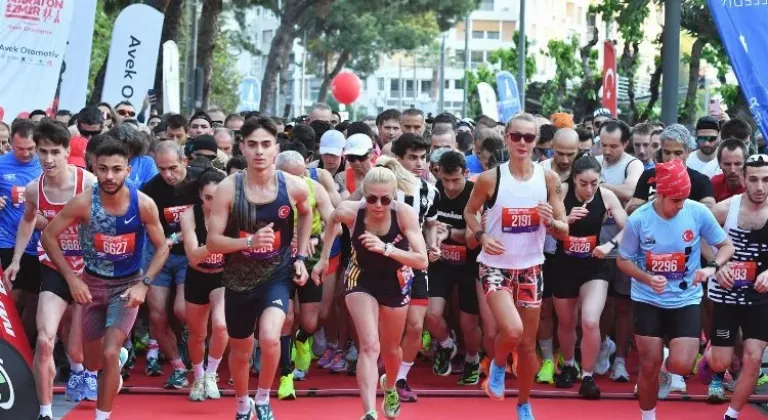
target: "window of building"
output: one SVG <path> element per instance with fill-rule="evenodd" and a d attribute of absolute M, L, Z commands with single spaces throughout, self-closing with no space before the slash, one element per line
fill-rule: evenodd
<path fill-rule="evenodd" d="M 471 51 L 470 56 L 470 62 L 473 66 L 478 65 L 484 62 L 485 60 L 484 55 L 484 51 Z"/>
<path fill-rule="evenodd" d="M 484 39 L 484 31 L 472 31 L 472 39 Z"/>
<path fill-rule="evenodd" d="M 421 82 L 421 87 L 420 92 L 423 93 L 430 94 L 432 90 L 432 81 L 430 80 L 424 80 L 422 81 Z"/>
<path fill-rule="evenodd" d="M 457 64 L 462 66 L 464 65 L 466 52 L 465 50 L 456 50 L 455 53 L 455 60 Z"/>
<path fill-rule="evenodd" d="M 400 81 L 397 79 L 390 79 L 390 96 L 397 96 L 400 90 L 399 83 Z"/>
<path fill-rule="evenodd" d="M 451 80 L 448 80 L 448 79 L 444 81 L 444 88 L 447 89 L 451 89 Z"/>
<path fill-rule="evenodd" d="M 500 38 L 500 32 L 496 31 L 487 31 L 486 34 L 486 38 L 490 40 L 499 40 Z"/>
<path fill-rule="evenodd" d="M 263 44 L 270 45 L 271 45 L 272 40 L 274 35 L 274 31 L 272 30 L 266 30 L 262 32 L 262 40 Z"/>
<path fill-rule="evenodd" d="M 383 78 L 378 78 L 378 91 L 384 91 L 385 89 L 385 79 Z"/>
<path fill-rule="evenodd" d="M 494 10 L 494 0 L 481 0 L 479 5 L 479 9 L 483 11 L 490 11 Z"/>

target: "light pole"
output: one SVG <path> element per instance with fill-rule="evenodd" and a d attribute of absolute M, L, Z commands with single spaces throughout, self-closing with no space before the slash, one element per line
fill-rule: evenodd
<path fill-rule="evenodd" d="M 681 10 L 681 0 L 669 0 L 664 3 L 665 13 L 665 19 L 663 35 L 663 40 L 664 46 L 663 50 L 662 101 L 662 120 L 666 125 L 678 123 L 678 95 L 680 52 Z"/>
<path fill-rule="evenodd" d="M 525 83 L 525 62 L 526 52 L 525 37 L 526 39 L 525 30 L 525 10 L 526 0 L 520 0 L 519 34 L 518 47 L 518 68 L 517 81 L 520 98 L 520 105 L 523 112 L 525 111 L 525 92 L 526 88 Z"/>
<path fill-rule="evenodd" d="M 467 75 L 470 69 L 469 62 L 470 57 L 469 44 L 469 35 L 471 30 L 470 26 L 471 26 L 470 14 L 468 14 L 465 20 L 465 28 L 464 69 L 463 103 L 462 106 L 462 118 L 467 118 L 468 89 L 468 79 Z"/>

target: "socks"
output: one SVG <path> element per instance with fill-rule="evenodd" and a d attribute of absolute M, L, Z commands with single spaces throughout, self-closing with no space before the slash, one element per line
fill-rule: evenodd
<path fill-rule="evenodd" d="M 217 373 L 217 370 L 221 361 L 221 358 L 217 359 L 215 359 L 210 356 L 208 356 L 208 362 L 206 372 L 208 374 L 213 374 Z"/>
<path fill-rule="evenodd" d="M 70 367 L 71 373 L 78 374 L 79 374 L 84 371 L 84 368 L 82 364 L 78 363 L 74 363 L 70 361 Z"/>
<path fill-rule="evenodd" d="M 51 418 L 53 418 L 52 409 L 52 405 L 50 404 L 48 405 L 40 405 L 40 411 L 39 415 L 43 417 L 47 416 Z"/>
<path fill-rule="evenodd" d="M 591 377 L 593 376 L 593 372 L 582 371 L 582 378 Z"/>
<path fill-rule="evenodd" d="M 147 359 L 158 359 L 159 355 L 159 345 L 157 341 L 153 339 L 150 339 L 148 345 Z"/>
<path fill-rule="evenodd" d="M 444 340 L 439 342 L 441 348 L 446 349 L 452 349 L 454 346 L 454 340 L 449 336 Z"/>
<path fill-rule="evenodd" d="M 296 337 L 296 341 L 303 343 L 312 335 L 308 333 L 304 330 L 305 329 L 300 328 L 297 333 Z"/>
<path fill-rule="evenodd" d="M 285 376 L 291 374 L 293 371 L 290 354 L 291 354 L 291 335 L 280 336 L 280 351 L 279 368 L 281 376 Z"/>
<path fill-rule="evenodd" d="M 178 358 L 171 361 L 171 364 L 174 369 L 174 370 L 181 371 L 181 370 L 186 371 L 186 367 L 183 362 L 181 358 Z"/>
<path fill-rule="evenodd" d="M 95 420 L 109 420 L 109 418 L 111 414 L 111 412 L 106 412 L 96 409 L 96 413 Z"/>
<path fill-rule="evenodd" d="M 245 415 L 249 414 L 251 410 L 250 403 L 248 395 L 240 396 L 236 397 L 237 411 L 238 415 Z"/>
<path fill-rule="evenodd" d="M 655 408 L 647 411 L 641 410 L 641 420 L 656 420 L 655 412 Z"/>
<path fill-rule="evenodd" d="M 465 356 L 465 362 L 468 363 L 479 363 L 480 361 L 480 359 L 479 354 L 471 355 L 468 352 Z"/>
<path fill-rule="evenodd" d="M 98 372 L 96 371 L 87 370 L 86 373 L 87 375 L 95 377 L 98 375 Z"/>
<path fill-rule="evenodd" d="M 198 380 L 203 378 L 205 372 L 203 367 L 203 363 L 201 363 L 193 365 L 194 372 L 194 376 L 195 380 Z"/>
<path fill-rule="evenodd" d="M 407 376 L 410 370 L 413 365 L 413 363 L 408 363 L 403 361 L 401 364 L 397 377 L 397 380 L 403 379 L 403 380 L 407 379 Z"/>
<path fill-rule="evenodd" d="M 563 360 L 564 366 L 571 366 L 569 367 L 575 366 L 575 360 L 573 359 L 569 359 L 571 360 Z"/>
<path fill-rule="evenodd" d="M 626 367 L 626 361 L 624 357 L 619 357 L 617 356 L 614 361 L 614 364 L 618 364 L 620 363 L 625 365 Z"/>
<path fill-rule="evenodd" d="M 729 406 L 725 414 L 725 416 L 733 419 L 737 419 L 739 415 L 739 411 L 734 410 L 733 408 Z"/>
<path fill-rule="evenodd" d="M 543 360 L 554 360 L 553 351 L 554 347 L 553 342 L 553 338 L 548 338 L 550 339 L 538 340 L 538 341 L 542 356 Z"/>
<path fill-rule="evenodd" d="M 256 393 L 255 400 L 255 404 L 258 405 L 268 405 L 269 403 L 269 389 L 258 388 Z"/>

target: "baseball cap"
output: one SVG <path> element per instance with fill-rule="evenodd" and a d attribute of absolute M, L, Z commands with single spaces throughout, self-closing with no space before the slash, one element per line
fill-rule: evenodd
<path fill-rule="evenodd" d="M 346 141 L 342 132 L 335 130 L 328 130 L 321 136 L 319 150 L 320 154 L 329 154 L 337 156 L 342 156 Z"/>
<path fill-rule="evenodd" d="M 366 135 L 361 133 L 357 133 L 349 137 L 344 148 L 343 155 L 345 156 L 350 155 L 359 156 L 363 156 L 369 153 L 373 147 L 373 143 L 370 137 Z"/>
<path fill-rule="evenodd" d="M 85 168 L 86 166 L 85 154 L 88 141 L 85 137 L 79 136 L 75 136 L 70 139 L 70 154 L 67 160 L 68 164 L 74 165 L 81 168 Z"/>
<path fill-rule="evenodd" d="M 612 118 L 611 117 L 611 112 L 609 109 L 605 108 L 597 108 L 593 113 L 593 118 L 604 117 Z"/>

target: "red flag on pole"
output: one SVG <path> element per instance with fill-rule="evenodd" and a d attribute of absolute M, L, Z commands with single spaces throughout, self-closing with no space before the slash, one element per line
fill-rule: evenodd
<path fill-rule="evenodd" d="M 604 107 L 610 110 L 611 114 L 614 118 L 617 116 L 617 91 L 618 83 L 616 69 L 616 56 L 613 41 L 607 40 L 604 43 L 604 60 L 603 73 L 602 96 L 601 102 Z"/>

